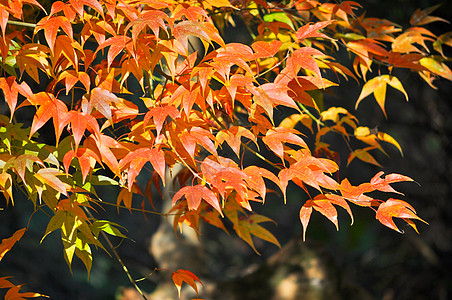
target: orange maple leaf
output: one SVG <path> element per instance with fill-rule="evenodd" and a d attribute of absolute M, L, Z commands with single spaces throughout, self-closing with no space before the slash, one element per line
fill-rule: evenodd
<path fill-rule="evenodd" d="M 189 271 L 182 269 L 177 270 L 177 271 L 172 273 L 172 279 L 178 291 L 179 296 L 180 298 L 181 287 L 183 282 L 185 282 L 189 285 L 196 291 L 196 292 L 198 296 L 198 291 L 196 283 L 196 281 L 202 284 L 202 283 L 196 275 Z"/>
<path fill-rule="evenodd" d="M 408 102 L 408 95 L 404 89 L 401 83 L 397 77 L 389 75 L 382 75 L 373 78 L 364 85 L 360 95 L 356 103 L 355 108 L 356 109 L 361 101 L 363 99 L 373 93 L 377 102 L 387 118 L 384 107 L 386 94 L 386 88 L 388 84 L 394 88 L 402 92 Z"/>
<path fill-rule="evenodd" d="M 198 209 L 202 199 L 208 203 L 213 207 L 223 216 L 223 213 L 219 204 L 218 198 L 213 191 L 205 186 L 201 185 L 196 185 L 194 186 L 186 186 L 182 188 L 173 196 L 172 201 L 172 205 L 174 206 L 178 200 L 184 196 L 187 200 L 189 210 L 194 210 Z"/>
<path fill-rule="evenodd" d="M 392 218 L 396 217 L 404 219 L 414 219 L 419 220 L 427 224 L 429 224 L 419 217 L 413 207 L 404 201 L 396 199 L 390 198 L 379 206 L 376 215 L 376 219 L 380 221 L 384 225 L 392 229 L 401 233 L 402 232 L 397 226 L 394 222 Z M 411 226 L 417 231 L 417 229 L 414 223 L 408 220 L 404 220 Z"/>
<path fill-rule="evenodd" d="M 7 252 L 11 250 L 11 249 L 17 241 L 19 241 L 23 235 L 26 231 L 26 228 L 22 228 L 22 229 L 16 231 L 10 238 L 4 239 L 2 241 L 0 245 L 0 262 L 4 256 Z"/>

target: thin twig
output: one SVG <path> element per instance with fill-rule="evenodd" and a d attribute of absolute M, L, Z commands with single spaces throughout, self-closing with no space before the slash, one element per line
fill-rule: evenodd
<path fill-rule="evenodd" d="M 8 24 L 13 25 L 26 27 L 35 28 L 37 25 L 33 23 L 31 23 L 19 21 L 8 20 L 7 23 Z"/>
<path fill-rule="evenodd" d="M 144 300 L 148 300 L 141 289 L 139 287 L 136 282 L 132 277 L 128 269 L 115 249 L 115 248 L 108 237 L 103 230 L 101 233 L 103 237 L 106 241 L 108 245 L 108 246 L 113 253 L 117 261 L 119 262 L 127 276 L 129 280 L 137 291 L 140 293 Z M 88 216 L 90 218 L 94 219 L 94 218 L 91 212 L 85 207 L 83 207 L 83 208 Z"/>

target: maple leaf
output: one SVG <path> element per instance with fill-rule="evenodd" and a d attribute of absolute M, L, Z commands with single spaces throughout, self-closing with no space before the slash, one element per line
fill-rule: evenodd
<path fill-rule="evenodd" d="M 360 18 L 362 19 L 360 23 L 367 32 L 367 37 L 372 39 L 384 41 L 389 42 L 394 42 L 394 34 L 403 30 L 400 27 L 400 26 L 388 20 L 376 18 Z M 365 38 L 363 36 L 359 35 L 357 39 Z M 355 36 L 354 32 L 349 34 Z"/>
<path fill-rule="evenodd" d="M 375 203 L 374 199 L 364 194 L 365 193 L 371 192 L 374 190 L 370 183 L 364 183 L 357 186 L 352 186 L 348 180 L 349 179 L 344 179 L 341 183 L 339 189 L 341 193 L 343 198 L 356 204 L 360 206 L 364 206 L 369 207 Z"/>
<path fill-rule="evenodd" d="M 310 217 L 314 208 L 321 213 L 331 221 L 335 224 L 335 225 L 338 230 L 337 212 L 333 205 L 329 201 L 325 200 L 320 200 L 316 201 L 312 200 L 308 200 L 303 206 L 300 210 L 299 217 L 303 227 L 303 240 L 305 240 L 306 230 L 309 223 Z"/>
<path fill-rule="evenodd" d="M 6 9 L 2 9 L 0 12 L 0 27 L 4 38 L 6 35 L 6 29 L 8 22 L 9 17 L 9 13 Z M 22 13 L 22 11 L 19 12 Z M 4 57 L 3 57 L 4 59 L 6 58 Z"/>
<path fill-rule="evenodd" d="M 115 37 L 116 33 L 111 24 L 103 20 L 100 20 L 92 19 L 88 21 L 87 21 L 81 32 L 81 43 L 83 46 L 90 37 L 92 34 L 96 40 L 98 44 L 102 44 L 105 41 L 106 37 L 106 33 L 108 33 Z"/>
<path fill-rule="evenodd" d="M 294 101 L 288 94 L 289 90 L 287 86 L 285 86 L 275 83 L 265 83 L 260 86 L 259 89 L 264 93 L 266 98 L 268 98 L 272 102 L 274 106 L 281 105 L 299 110 L 298 106 L 297 105 Z"/>
<path fill-rule="evenodd" d="M 37 156 L 30 154 L 23 154 L 17 157 L 13 157 L 7 161 L 5 165 L 3 166 L 4 170 L 7 170 L 10 166 L 11 165 L 13 166 L 16 172 L 20 177 L 24 183 L 25 185 L 26 183 L 26 178 L 25 173 L 28 169 L 29 172 L 33 172 L 33 164 L 36 163 L 40 166 L 44 168 L 44 163 Z"/>
<path fill-rule="evenodd" d="M 122 98 L 118 98 L 118 100 L 120 101 L 111 103 L 112 105 L 111 110 L 112 108 L 112 114 L 113 124 L 117 123 L 126 119 L 134 119 L 138 114 L 138 106 L 133 103 Z M 107 120 L 102 126 L 102 130 L 107 127 L 111 125 L 113 125 Z"/>
<path fill-rule="evenodd" d="M 400 230 L 394 222 L 392 218 L 396 217 L 406 219 L 414 219 L 419 220 L 427 224 L 429 224 L 419 217 L 413 207 L 404 201 L 396 199 L 390 198 L 379 206 L 376 215 L 376 219 L 380 221 L 384 225 L 400 233 L 404 232 Z M 413 223 L 406 220 L 408 224 L 414 228 L 417 232 L 417 227 Z"/>
<path fill-rule="evenodd" d="M 169 104 L 178 107 L 181 103 L 186 115 L 189 115 L 190 111 L 191 111 L 193 106 L 195 103 L 199 103 L 199 99 L 204 102 L 202 96 L 200 92 L 201 91 L 199 86 L 196 87 L 190 90 L 185 87 L 186 86 L 180 85 L 173 94 L 172 96 Z"/>
<path fill-rule="evenodd" d="M 39 77 L 39 70 L 50 76 L 52 73 L 50 64 L 48 60 L 48 54 L 50 51 L 47 46 L 34 43 L 30 43 L 22 46 L 19 52 L 16 56 L 16 61 L 19 68 L 21 75 L 25 72 L 29 75 L 38 83 L 40 82 Z"/>
<path fill-rule="evenodd" d="M 360 40 L 352 41 L 347 43 L 347 47 L 349 48 L 364 60 L 367 62 L 365 63 L 370 63 L 370 58 L 372 54 L 375 55 L 385 57 L 388 55 L 388 51 L 381 46 L 383 44 L 372 39 L 358 39 Z M 369 64 L 367 65 L 370 66 Z"/>
<path fill-rule="evenodd" d="M 137 38 L 140 33 L 148 27 L 150 28 L 156 37 L 159 37 L 159 33 L 160 27 L 168 34 L 165 23 L 165 20 L 168 16 L 164 12 L 157 10 L 150 10 L 152 11 L 147 11 L 141 14 L 141 17 L 133 20 L 126 27 L 124 31 L 127 32 L 132 27 L 132 39 L 135 44 L 137 39 Z"/>
<path fill-rule="evenodd" d="M 210 181 L 213 187 L 217 189 L 220 195 L 224 198 L 227 198 L 235 189 L 235 200 L 243 207 L 251 211 L 251 207 L 249 203 L 249 193 L 246 186 L 245 182 L 246 176 L 244 172 L 238 169 L 230 167 L 226 167 L 219 170 L 212 177 Z"/>
<path fill-rule="evenodd" d="M 84 72 L 77 72 L 74 70 L 64 70 L 64 71 L 60 73 L 55 81 L 57 83 L 63 80 L 64 80 L 65 84 L 66 91 L 66 95 L 68 95 L 69 91 L 74 87 L 77 82 L 81 82 L 87 91 L 91 90 L 90 89 L 91 82 L 90 78 L 88 74 Z"/>
<path fill-rule="evenodd" d="M 35 34 L 42 29 L 44 30 L 44 35 L 49 46 L 51 52 L 54 53 L 54 47 L 57 34 L 59 27 L 73 40 L 73 32 L 71 24 L 69 20 L 64 16 L 48 16 L 39 21 L 36 27 L 34 32 Z"/>
<path fill-rule="evenodd" d="M 223 78 L 228 78 L 230 71 L 231 66 L 235 64 L 245 70 L 251 74 L 253 73 L 250 67 L 247 62 L 254 59 L 254 54 L 252 50 L 249 46 L 243 44 L 237 43 L 230 43 L 219 49 L 215 52 L 210 55 L 216 55 L 215 56 L 210 64 L 215 70 L 221 74 Z M 209 54 L 205 59 L 210 58 Z"/>
<path fill-rule="evenodd" d="M 296 37 L 299 41 L 300 40 L 313 37 L 318 37 L 327 38 L 328 40 L 329 37 L 322 33 L 316 32 L 320 29 L 324 28 L 333 22 L 334 21 L 329 21 L 317 22 L 313 24 L 307 24 L 299 28 L 296 33 Z"/>
<path fill-rule="evenodd" d="M 360 95 L 356 103 L 355 108 L 356 109 L 363 98 L 368 96 L 373 93 L 377 102 L 382 110 L 385 116 L 387 117 L 384 107 L 385 101 L 386 92 L 386 88 L 388 84 L 394 88 L 400 91 L 404 94 L 407 101 L 408 101 L 408 96 L 401 83 L 397 77 L 389 75 L 382 75 L 373 78 L 364 85 Z"/>
<path fill-rule="evenodd" d="M 168 105 L 166 106 L 161 106 L 150 108 L 150 109 L 146 114 L 143 120 L 143 126 L 146 127 L 146 126 L 151 118 L 152 118 L 154 123 L 156 127 L 156 136 L 160 135 L 161 130 L 166 119 L 168 117 L 175 119 L 180 117 L 180 113 L 178 109 L 172 105 Z"/>
<path fill-rule="evenodd" d="M 254 55 L 255 59 L 270 57 L 274 56 L 280 49 L 283 44 L 280 40 L 274 40 L 269 42 L 265 41 L 257 41 L 255 42 L 251 45 L 255 53 Z"/>
<path fill-rule="evenodd" d="M 281 247 L 277 239 L 266 229 L 258 224 L 265 222 L 275 222 L 267 217 L 258 214 L 254 214 L 242 216 L 238 217 L 238 211 L 240 211 L 240 208 L 230 202 L 229 201 L 225 208 L 225 213 L 227 217 L 234 225 L 234 229 L 239 237 L 244 240 L 247 244 L 251 246 L 256 253 L 260 255 L 260 254 L 255 247 L 253 242 L 252 235 L 269 242 L 279 247 Z"/>
<path fill-rule="evenodd" d="M 402 149 L 396 140 L 388 134 L 381 132 L 380 131 L 375 134 L 370 132 L 372 131 L 367 127 L 360 126 L 356 128 L 354 133 L 356 138 L 374 147 L 379 149 L 381 151 L 386 154 L 386 153 L 381 146 L 379 142 L 384 141 L 393 144 L 400 152 L 403 155 Z"/>
<path fill-rule="evenodd" d="M 25 3 L 32 4 L 39 7 L 42 11 L 47 12 L 44 8 L 38 1 L 34 0 L 23 0 L 19 1 L 14 1 L 6 2 L 9 4 L 4 4 L 2 8 L 2 10 L 9 10 L 15 18 L 20 19 L 22 18 L 23 13 L 22 11 L 24 2 Z"/>
<path fill-rule="evenodd" d="M 440 53 L 443 58 L 447 58 L 446 57 L 443 52 L 442 46 L 445 45 L 452 47 L 452 32 L 447 32 L 447 33 L 440 35 L 434 43 L 433 41 L 433 47 L 436 51 Z"/>
<path fill-rule="evenodd" d="M 397 52 L 403 53 L 418 52 L 424 54 L 419 48 L 412 44 L 416 43 L 420 45 L 428 52 L 429 51 L 425 41 L 434 41 L 434 39 L 429 37 L 425 36 L 425 32 L 421 30 L 412 30 L 403 33 L 396 38 L 392 44 L 392 51 Z M 427 32 L 427 34 L 431 32 Z"/>
<path fill-rule="evenodd" d="M 62 194 L 67 196 L 67 190 L 65 184 L 56 176 L 61 175 L 63 175 L 60 171 L 59 169 L 51 168 L 43 168 L 34 174 L 34 175 L 38 180 L 47 185 L 51 187 Z"/>
<path fill-rule="evenodd" d="M 49 221 L 49 223 L 47 225 L 46 230 L 40 242 L 42 243 L 46 236 L 53 232 L 54 231 L 62 227 L 64 222 L 65 221 L 67 216 L 65 212 L 66 211 L 60 210 L 55 213 L 55 214 Z"/>
<path fill-rule="evenodd" d="M 185 51 L 188 53 L 188 36 L 195 36 L 206 42 L 211 43 L 211 41 L 214 41 L 221 46 L 226 46 L 223 40 L 219 34 L 216 28 L 213 24 L 206 22 L 196 22 L 187 20 L 178 23 L 174 26 L 173 33 L 174 37 L 183 45 Z"/>
<path fill-rule="evenodd" d="M 271 120 L 273 120 L 273 108 L 274 104 L 272 100 L 267 93 L 260 88 L 249 87 L 249 89 L 252 93 L 254 102 L 260 107 L 263 108 Z M 262 120 L 257 121 L 256 119 L 256 123 L 264 123 L 264 124 L 269 123 L 269 121 L 265 122 Z M 266 118 L 262 117 L 256 117 L 255 115 L 255 118 L 267 119 Z"/>
<path fill-rule="evenodd" d="M 410 24 L 414 26 L 419 26 L 438 21 L 449 23 L 450 22 L 446 20 L 439 17 L 431 16 L 430 15 L 430 14 L 441 6 L 441 4 L 439 4 L 422 10 L 419 8 L 413 13 L 410 20 Z"/>
<path fill-rule="evenodd" d="M 99 235 L 100 231 L 102 231 L 111 235 L 123 238 L 127 238 L 118 228 L 126 229 L 121 226 L 113 222 L 105 220 L 97 220 L 90 224 L 90 227 L 93 233 L 96 237 Z"/>
<path fill-rule="evenodd" d="M 162 180 L 163 184 L 165 184 L 165 157 L 163 151 L 157 148 L 138 148 L 138 149 L 127 154 L 119 163 L 119 167 L 122 171 L 129 164 L 128 173 L 128 189 L 131 190 L 136 177 L 141 171 L 143 167 L 147 162 L 151 163 L 154 169 L 159 175 Z"/>
<path fill-rule="evenodd" d="M 5 298 L 3 299 L 8 300 L 23 300 L 27 298 L 34 298 L 41 297 L 50 298 L 49 296 L 38 293 L 33 292 L 29 292 L 21 293 L 20 291 L 21 285 L 17 286 L 13 285 L 13 286 L 9 288 L 9 289 L 4 296 Z M 6 278 L 8 277 L 4 277 L 2 278 Z"/>
<path fill-rule="evenodd" d="M 102 162 L 98 155 L 95 152 L 88 148 L 78 148 L 76 151 L 72 150 L 68 151 L 63 158 L 63 164 L 67 175 L 69 172 L 69 166 L 73 158 L 77 157 L 80 168 L 82 173 L 83 183 L 85 183 L 85 180 L 88 174 L 94 167 L 97 162 L 102 165 Z"/>
<path fill-rule="evenodd" d="M 106 118 L 113 124 L 112 115 L 110 104 L 117 103 L 120 101 L 116 95 L 109 91 L 102 88 L 97 87 L 92 89 L 88 97 L 87 105 L 83 112 L 87 114 L 91 114 L 93 107 Z"/>
<path fill-rule="evenodd" d="M 452 72 L 451 70 L 445 63 L 441 62 L 433 57 L 425 57 L 419 60 L 419 61 L 421 65 L 429 70 L 435 74 L 440 75 L 440 76 L 449 80 L 452 81 Z"/>
<path fill-rule="evenodd" d="M 252 132 L 245 128 L 240 126 L 234 126 L 226 130 L 224 129 L 218 132 L 216 136 L 216 140 L 218 144 L 222 144 L 223 142 L 227 143 L 238 157 L 240 157 L 241 138 L 244 137 L 250 140 L 257 146 L 257 141 L 255 136 Z"/>
<path fill-rule="evenodd" d="M 322 52 L 316 49 L 309 47 L 303 47 L 294 51 L 291 56 L 287 59 L 286 68 L 281 72 L 283 75 L 287 71 L 292 78 L 296 78 L 300 69 L 304 69 L 312 71 L 319 77 L 322 77 L 320 71 L 319 67 L 315 60 L 312 56 L 325 56 Z"/>
<path fill-rule="evenodd" d="M 341 197 L 337 195 L 331 194 L 324 195 L 320 194 L 313 199 L 307 201 L 300 210 L 299 214 L 300 220 L 303 226 L 303 240 L 305 240 L 306 231 L 313 209 L 321 213 L 334 224 L 337 230 L 339 230 L 338 225 L 337 211 L 333 204 L 342 206 L 348 212 L 352 219 L 353 224 L 353 216 L 349 206 L 345 200 Z"/>
<path fill-rule="evenodd" d="M 108 136 L 101 134 L 99 141 L 96 136 L 92 135 L 85 141 L 84 146 L 93 150 L 97 149 L 96 154 L 102 158 L 102 162 L 104 162 L 116 176 L 120 177 L 120 170 L 118 161 L 112 149 L 116 152 L 121 151 L 127 151 L 126 148 L 114 139 Z"/>
<path fill-rule="evenodd" d="M 196 185 L 194 186 L 186 186 L 182 188 L 173 196 L 172 201 L 172 205 L 174 206 L 178 200 L 184 196 L 187 201 L 189 210 L 194 210 L 198 209 L 202 199 L 203 199 L 220 213 L 221 216 L 223 216 L 223 213 L 220 207 L 218 198 L 212 190 L 203 185 Z"/>
<path fill-rule="evenodd" d="M 195 291 L 198 296 L 198 290 L 197 288 L 196 281 L 202 284 L 202 283 L 196 275 L 189 271 L 182 269 L 178 269 L 177 271 L 172 273 L 172 279 L 178 291 L 178 294 L 180 298 L 181 287 L 183 282 L 185 282 L 192 287 Z"/>
<path fill-rule="evenodd" d="M 85 130 L 88 130 L 97 136 L 98 139 L 100 139 L 100 130 L 99 125 L 96 119 L 92 115 L 77 111 L 71 110 L 64 115 L 59 126 L 60 130 L 69 123 L 71 124 L 71 131 L 74 139 L 75 145 L 75 149 L 78 149 L 79 143 L 80 145 L 81 140 L 85 133 Z"/>
<path fill-rule="evenodd" d="M 307 148 L 307 145 L 303 139 L 297 135 L 298 131 L 289 128 L 277 127 L 278 128 L 271 129 L 266 133 L 265 137 L 262 138 L 263 142 L 278 156 L 284 161 L 284 152 L 283 143 L 290 143 L 299 146 L 303 148 Z"/>
<path fill-rule="evenodd" d="M 249 203 L 249 199 L 255 199 L 250 196 L 245 181 L 248 177 L 242 170 L 238 168 L 237 164 L 231 159 L 219 156 L 218 158 L 218 162 L 213 160 L 208 157 L 202 163 L 201 170 L 207 180 L 211 185 L 213 189 L 214 187 L 225 200 L 231 194 L 241 206 L 251 211 L 251 207 Z"/>
<path fill-rule="evenodd" d="M 64 35 L 61 35 L 56 37 L 55 43 L 55 47 L 53 49 L 53 55 L 51 58 L 54 65 L 58 65 L 61 61 L 61 56 L 64 56 L 70 63 L 74 67 L 75 71 L 78 71 L 79 58 L 76 51 L 77 50 L 82 53 L 84 52 L 82 46 L 77 42 L 73 40 L 69 37 Z"/>
<path fill-rule="evenodd" d="M 413 179 L 407 176 L 402 175 L 398 174 L 389 174 L 382 178 L 381 177 L 384 173 L 383 171 L 379 171 L 370 181 L 370 183 L 373 189 L 385 192 L 389 192 L 401 194 L 403 193 L 398 192 L 392 188 L 389 184 L 400 182 L 409 182 L 413 181 Z"/>
<path fill-rule="evenodd" d="M 367 147 L 363 149 L 357 149 L 351 152 L 348 157 L 347 162 L 347 167 L 355 157 L 363 161 L 377 166 L 382 167 L 377 161 L 368 151 L 371 150 L 375 149 L 375 147 Z"/>
<path fill-rule="evenodd" d="M 336 190 L 339 186 L 337 182 L 324 173 L 333 173 L 337 171 L 338 167 L 336 163 L 327 159 L 314 158 L 309 151 L 300 150 L 296 152 L 293 158 L 296 162 L 291 164 L 289 168 L 283 169 L 279 172 L 278 176 L 283 191 L 284 201 L 286 201 L 286 191 L 285 191 L 289 181 L 291 180 L 300 185 L 304 188 L 302 181 L 303 182 L 315 188 L 321 192 L 321 186 L 331 190 Z"/>
<path fill-rule="evenodd" d="M 72 8 L 71 6 L 61 1 L 57 1 L 52 4 L 51 9 L 49 15 L 51 16 L 57 13 L 62 11 L 65 16 L 72 22 L 74 19 L 76 15 L 76 13 Z"/>
<path fill-rule="evenodd" d="M 27 229 L 25 228 L 21 228 L 23 229 L 18 230 L 10 237 L 2 240 L 1 244 L 0 245 L 0 261 L 1 261 L 6 253 L 11 250 L 15 243 L 20 240 Z"/>
<path fill-rule="evenodd" d="M 124 204 L 124 207 L 128 209 L 130 213 L 132 210 L 132 204 L 133 194 L 137 194 L 141 195 L 142 193 L 137 184 L 133 183 L 131 187 L 132 188 L 122 188 L 118 195 L 117 200 L 117 204 L 118 214 L 121 202 L 125 203 Z"/>
<path fill-rule="evenodd" d="M 33 93 L 27 83 L 23 81 L 20 85 L 16 81 L 16 79 L 13 75 L 7 78 L 3 77 L 0 78 L 0 88 L 3 92 L 6 101 L 10 109 L 10 115 L 11 121 L 17 105 L 17 99 L 19 93 L 27 98 L 32 96 Z"/>
<path fill-rule="evenodd" d="M 228 231 L 225 226 L 222 220 L 221 219 L 221 215 L 215 210 L 213 210 L 211 206 L 204 202 L 201 202 L 201 204 L 198 211 L 200 211 L 200 216 L 203 220 L 209 224 L 217 227 L 223 230 L 227 233 L 228 233 Z"/>
<path fill-rule="evenodd" d="M 249 176 L 245 179 L 247 184 L 261 196 L 264 204 L 265 200 L 266 193 L 266 186 L 264 181 L 264 177 L 270 180 L 280 187 L 281 191 L 282 189 L 278 177 L 268 170 L 266 169 L 255 166 L 249 166 L 242 171 Z"/>
<path fill-rule="evenodd" d="M 130 37 L 122 35 L 118 35 L 109 38 L 99 45 L 95 53 L 96 56 L 97 52 L 105 48 L 106 47 L 110 46 L 107 56 L 107 66 L 109 69 L 113 61 L 126 47 L 130 47 L 130 42 L 131 44 L 132 40 Z"/>
<path fill-rule="evenodd" d="M 86 199 L 84 194 L 74 199 L 68 199 L 68 198 L 60 200 L 57 205 L 55 215 L 51 220 L 48 225 L 43 239 L 50 233 L 58 229 L 61 229 L 61 237 L 64 250 L 64 257 L 70 269 L 74 254 L 82 260 L 89 274 L 92 263 L 92 255 L 89 243 L 93 244 L 105 250 L 102 245 L 93 235 L 87 223 L 88 219 L 81 206 L 86 204 L 79 203 L 77 199 L 82 198 L 83 203 Z"/>
<path fill-rule="evenodd" d="M 426 68 L 419 64 L 419 60 L 423 57 L 423 55 L 419 53 L 412 53 L 404 54 L 396 52 L 391 51 L 388 56 L 384 61 L 385 61 L 392 66 L 395 66 L 399 68 L 407 68 L 415 70 L 426 70 L 424 69 Z"/>
<path fill-rule="evenodd" d="M 240 87 L 251 87 L 253 84 L 253 80 L 252 78 L 248 76 L 244 76 L 240 74 L 235 74 L 228 78 L 225 83 L 225 86 L 228 91 L 233 101 L 236 97 L 237 88 Z"/>
<path fill-rule="evenodd" d="M 208 17 L 207 11 L 201 8 L 202 7 L 192 6 L 186 7 L 178 6 L 174 12 L 173 11 L 174 16 L 172 16 L 176 19 L 182 19 L 182 16 L 184 16 L 190 21 L 194 21 L 194 22 L 207 19 Z"/>
<path fill-rule="evenodd" d="M 336 84 L 326 79 L 318 77 L 308 76 L 299 76 L 287 82 L 287 87 L 289 88 L 288 95 L 296 101 L 304 105 L 308 106 L 313 107 L 320 112 L 317 102 L 322 103 L 316 99 L 312 96 L 314 94 L 310 94 L 306 91 L 317 91 L 321 89 L 325 89 L 331 86 L 335 86 Z M 284 77 L 279 81 L 280 85 Z"/>
<path fill-rule="evenodd" d="M 93 9 L 98 13 L 99 13 L 102 18 L 104 18 L 104 15 L 102 5 L 98 1 L 94 0 L 71 0 L 69 1 L 72 7 L 80 16 L 82 19 L 84 16 L 84 5 L 85 5 Z"/>
<path fill-rule="evenodd" d="M 29 137 L 31 138 L 35 132 L 41 128 L 51 118 L 53 118 L 54 130 L 55 128 L 56 141 L 58 142 L 63 130 L 64 125 L 64 118 L 68 112 L 67 107 L 65 103 L 58 99 L 52 94 L 44 92 L 40 92 L 33 95 L 27 99 L 31 104 L 39 107 L 34 115 Z M 24 101 L 21 106 L 27 104 Z"/>
<path fill-rule="evenodd" d="M 181 142 L 188 153 L 194 159 L 195 155 L 195 151 L 197 143 L 201 144 L 204 148 L 216 156 L 218 156 L 214 143 L 211 141 L 216 139 L 210 132 L 202 128 L 198 127 L 193 127 L 188 131 L 182 132 L 179 136 Z"/>
<path fill-rule="evenodd" d="M 212 9 L 215 7 L 219 8 L 224 7 L 230 7 L 234 8 L 234 7 L 230 2 L 229 0 L 205 0 L 203 4 L 203 6 L 207 9 Z"/>

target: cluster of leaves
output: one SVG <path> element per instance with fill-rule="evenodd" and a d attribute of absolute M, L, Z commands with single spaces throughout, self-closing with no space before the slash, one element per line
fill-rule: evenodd
<path fill-rule="evenodd" d="M 431 22 L 444 20 L 429 15 L 436 7 L 415 11 L 410 22 L 412 27 L 404 29 L 389 21 L 357 15 L 361 4 L 346 0 L 338 4 L 307 0 L 291 1 L 287 4 L 242 0 L 175 1 L 171 0 L 81 0 L 57 1 L 45 8 L 36 0 L 15 0 L 0 3 L 1 88 L 11 116 L 0 116 L 0 189 L 8 201 L 13 203 L 13 185 L 22 190 L 37 208 L 52 214 L 43 238 L 56 230 L 60 231 L 66 261 L 70 267 L 74 255 L 81 259 L 89 272 L 92 262 L 92 247 L 105 248 L 99 240 L 100 233 L 124 237 L 116 223 L 94 218 L 92 204 L 108 204 L 96 192 L 96 185 L 118 185 L 121 189 L 115 205 L 132 209 L 133 194 L 145 195 L 151 199 L 151 189 L 159 188 L 171 174 L 182 187 L 172 196 L 175 229 L 185 223 L 197 230 L 201 220 L 225 230 L 224 216 L 232 223 L 236 234 L 254 248 L 252 235 L 280 246 L 277 239 L 259 224 L 271 220 L 253 212 L 251 202 L 265 203 L 268 182 L 278 187 L 285 202 L 287 185 L 292 182 L 306 191 L 311 199 L 300 205 L 300 220 L 305 234 L 313 208 L 338 226 L 336 206 L 344 208 L 353 219 L 350 203 L 373 209 L 380 223 L 399 231 L 392 218 L 401 218 L 416 230 L 413 220 L 420 220 L 413 207 L 399 199 L 374 199 L 372 191 L 397 193 L 390 184 L 413 179 L 402 175 L 377 173 L 369 182 L 354 186 L 346 178 L 339 182 L 334 177 L 341 161 L 338 153 L 326 141 L 325 136 L 333 134 L 363 142 L 367 147 L 349 150 L 348 163 L 357 158 L 368 163 L 379 165 L 369 151 L 383 151 L 382 142 L 391 144 L 401 151 L 401 147 L 390 135 L 359 125 L 357 118 L 343 107 L 324 108 L 322 95 L 339 82 L 339 77 L 365 82 L 356 105 L 372 93 L 383 111 L 387 84 L 407 95 L 393 69 L 403 68 L 416 72 L 431 86 L 437 76 L 452 80 L 452 72 L 444 62 L 443 45 L 451 45 L 451 34 L 435 35 L 423 26 Z M 253 39 L 251 46 L 239 43 L 225 43 L 221 34 L 227 27 L 234 26 L 236 18 L 241 18 Z M 27 106 L 36 108 L 30 128 L 24 128 L 15 122 L 15 111 Z M 37 143 L 38 131 L 48 122 L 54 126 L 55 144 Z M 349 69 L 333 57 L 339 50 L 351 53 L 354 67 Z M 144 194 L 137 182 L 137 176 L 153 167 Z M 245 159 L 245 153 L 250 153 L 267 163 L 268 168 L 251 165 Z M 309 148 L 306 139 L 294 126 L 304 126 L 312 135 L 314 149 Z M 179 288 L 186 275 L 194 286 L 195 275 L 176 271 L 175 282 Z M 290 112 L 289 116 L 276 125 L 274 109 Z M 36 24 L 24 23 L 26 7 L 29 16 L 30 5 Z M 274 153 L 274 158 L 261 155 L 263 147 Z M 373 67 L 380 74 L 368 79 Z M 130 94 L 140 95 L 139 99 L 131 100 Z M 176 165 L 183 171 L 172 172 Z M 192 44 L 201 41 L 196 50 Z"/>

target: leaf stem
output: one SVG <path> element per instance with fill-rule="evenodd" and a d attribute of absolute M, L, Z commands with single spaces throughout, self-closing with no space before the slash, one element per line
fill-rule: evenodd
<path fill-rule="evenodd" d="M 31 23 L 19 21 L 8 20 L 7 23 L 7 24 L 26 27 L 32 28 L 35 28 L 37 25 L 33 23 Z"/>
<path fill-rule="evenodd" d="M 319 125 L 325 126 L 325 124 L 318 118 L 313 115 L 304 105 L 299 102 L 297 102 L 298 107 L 302 109 L 307 115 Z"/>
<path fill-rule="evenodd" d="M 129 210 L 137 211 L 147 213 L 154 214 L 162 216 L 166 216 L 167 214 L 148 210 L 131 207 L 131 208 L 126 207 L 123 205 L 119 205 L 112 203 L 99 200 L 92 198 L 91 197 L 91 201 L 98 203 L 100 205 L 108 205 L 126 209 Z"/>

